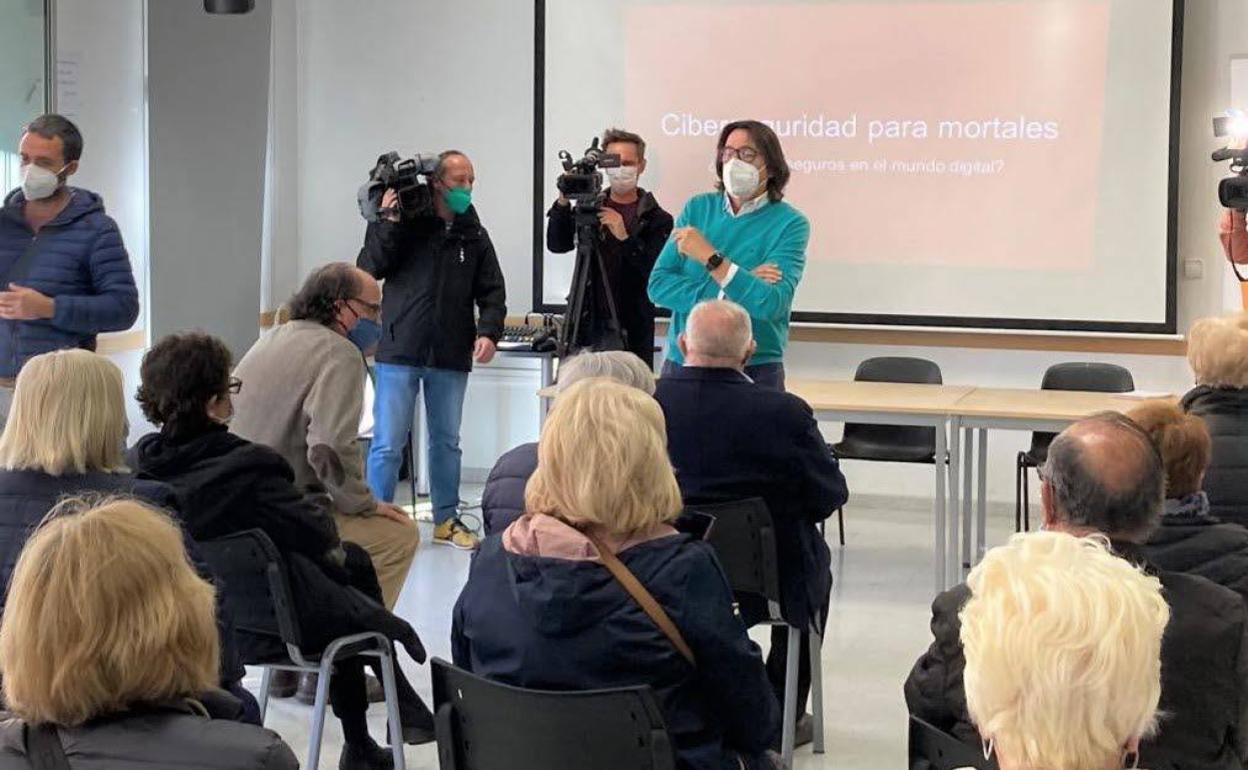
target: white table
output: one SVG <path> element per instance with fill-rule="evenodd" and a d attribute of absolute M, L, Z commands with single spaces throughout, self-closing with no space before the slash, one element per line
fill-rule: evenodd
<path fill-rule="evenodd" d="M 947 483 L 956 481 L 955 468 L 945 463 L 951 414 L 956 403 L 974 390 L 971 386 L 934 385 L 788 379 L 785 389 L 807 401 L 819 421 L 933 427 L 936 435 L 934 476 L 933 557 L 934 584 L 937 591 L 947 588 L 956 577 L 959 562 L 956 522 L 956 506 L 947 506 Z M 951 463 L 955 455 L 951 451 L 948 456 Z"/>

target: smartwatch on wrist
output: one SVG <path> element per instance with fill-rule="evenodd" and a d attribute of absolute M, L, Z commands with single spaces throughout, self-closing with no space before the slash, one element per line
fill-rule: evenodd
<path fill-rule="evenodd" d="M 713 271 L 720 267 L 724 263 L 725 259 L 719 252 L 714 252 L 708 259 L 705 265 L 708 271 Z"/>

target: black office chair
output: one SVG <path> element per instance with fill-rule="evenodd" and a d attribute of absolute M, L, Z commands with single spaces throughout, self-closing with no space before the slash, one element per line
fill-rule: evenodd
<path fill-rule="evenodd" d="M 1097 363 L 1071 362 L 1053 365 L 1046 370 L 1041 383 L 1041 390 L 1083 391 L 1109 393 L 1123 393 L 1132 391 L 1135 387 L 1131 373 L 1123 367 L 1111 364 Z M 1049 445 L 1057 434 L 1037 432 L 1032 434 L 1030 449 L 1018 453 L 1016 463 L 1016 531 L 1030 530 L 1029 511 L 1029 482 L 1027 469 L 1040 467 L 1046 461 Z"/>
<path fill-rule="evenodd" d="M 908 766 L 909 770 L 959 770 L 963 768 L 972 768 L 976 770 L 998 770 L 995 757 L 984 758 L 982 748 L 967 744 L 912 715 L 909 724 L 909 737 Z"/>
<path fill-rule="evenodd" d="M 510 686 L 477 676 L 436 657 L 430 661 L 439 762 L 441 770 L 550 770 L 554 768 L 594 768 L 598 770 L 675 770 L 676 760 L 659 706 L 649 685 L 588 691 L 539 691 Z"/>
<path fill-rule="evenodd" d="M 387 637 L 377 632 L 358 633 L 333 639 L 318 655 L 302 651 L 302 634 L 296 616 L 286 569 L 280 554 L 264 531 L 255 529 L 200 543 L 201 552 L 214 573 L 224 584 L 222 600 L 228 608 L 239 631 L 279 638 L 288 653 L 275 659 L 245 660 L 243 664 L 264 667 L 258 700 L 262 724 L 266 713 L 270 681 L 273 670 L 289 670 L 320 674 L 314 703 L 307 758 L 302 766 L 314 770 L 318 767 L 330 679 L 335 660 L 358 655 L 380 658 L 390 736 L 401 736 L 393 654 L 393 649 Z M 393 766 L 398 770 L 405 769 L 401 738 L 392 741 Z"/>
<path fill-rule="evenodd" d="M 797 713 L 803 705 L 796 702 L 801 633 L 810 636 L 811 697 L 814 726 L 814 753 L 824 753 L 824 743 L 821 658 L 821 640 L 817 617 L 808 629 L 796 628 L 783 617 L 778 570 L 778 557 L 774 524 L 765 502 L 759 497 L 724 502 L 708 502 L 686 501 L 686 508 L 715 517 L 705 539 L 714 548 L 735 595 L 762 598 L 767 604 L 767 617 L 761 623 L 767 625 L 784 625 L 789 627 L 785 678 L 785 701 L 783 711 L 781 754 L 787 767 L 792 767 Z"/>
<path fill-rule="evenodd" d="M 936 429 L 932 427 L 848 423 L 844 425 L 843 439 L 831 448 L 840 459 L 929 464 L 935 464 Z M 853 380 L 865 382 L 929 384 L 943 384 L 941 370 L 936 363 L 924 359 L 905 357 L 876 357 L 860 362 Z M 843 508 L 837 510 L 840 545 L 845 545 L 843 514 Z M 947 462 L 947 456 L 940 461 Z"/>

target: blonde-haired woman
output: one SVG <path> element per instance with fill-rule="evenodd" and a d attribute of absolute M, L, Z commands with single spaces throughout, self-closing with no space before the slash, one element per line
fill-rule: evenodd
<path fill-rule="evenodd" d="M 986 754 L 995 752 L 1001 770 L 1115 770 L 1137 766 L 1140 740 L 1154 728 L 1161 691 L 1160 647 L 1170 613 L 1158 580 L 1109 552 L 1107 540 L 1094 537 L 1080 538 L 1058 532 L 1015 535 L 1007 545 L 991 550 L 968 577 L 971 596 L 961 611 L 961 639 L 966 655 L 964 678 L 968 711 L 984 742 Z"/>
<path fill-rule="evenodd" d="M 73 499 L 58 506 L 28 541 L 15 567 L 0 628 L 0 682 L 11 719 L 0 724 L 0 769 L 34 767 L 32 744 L 42 739 L 58 743 L 70 763 L 80 767 L 155 766 L 209 768 L 298 768 L 294 755 L 275 733 L 255 726 L 212 717 L 214 700 L 202 697 L 216 685 L 219 640 L 214 620 L 215 589 L 195 573 L 185 552 L 180 527 L 166 515 L 133 499 L 112 499 L 95 504 Z"/>
<path fill-rule="evenodd" d="M 561 393 L 545 425 L 538 448 L 538 466 L 525 491 L 526 513 L 498 536 L 484 540 L 453 614 L 452 642 L 455 665 L 513 685 L 574 690 L 645 684 L 655 689 L 682 767 L 722 770 L 771 766 L 765 753 L 779 727 L 779 709 L 758 652 L 732 608 L 732 594 L 710 547 L 676 532 L 670 525 L 681 509 L 681 498 L 666 451 L 664 418 L 657 402 L 641 390 L 601 378 L 580 381 Z M 592 538 L 618 557 L 669 615 L 697 664 L 690 663 L 604 566 Z"/>
<path fill-rule="evenodd" d="M 482 512 L 486 534 L 496 534 L 502 531 L 522 514 L 524 507 L 524 489 L 537 466 L 537 443 L 529 442 L 510 449 L 501 456 L 489 473 L 482 496 Z M 598 377 L 610 379 L 653 396 L 656 390 L 656 380 L 653 370 L 631 351 L 594 351 L 580 353 L 564 361 L 560 366 L 556 388 L 557 393 L 562 393 L 581 380 Z"/>
<path fill-rule="evenodd" d="M 1225 522 L 1248 526 L 1248 311 L 1229 315 L 1198 320 L 1189 331 L 1187 356 L 1195 377 L 1196 387 L 1187 393 L 1182 400 L 1183 409 L 1204 419 L 1212 438 L 1211 461 L 1202 486 L 1209 497 L 1210 513 Z"/>
<path fill-rule="evenodd" d="M 160 483 L 135 479 L 123 463 L 127 427 L 122 372 L 105 357 L 78 348 L 36 355 L 25 364 L 17 378 L 9 418 L 0 437 L 0 589 L 6 586 L 28 535 L 61 498 L 89 493 L 133 495 L 170 511 L 176 507 L 173 490 Z M 222 610 L 219 619 L 223 640 L 221 660 L 221 683 L 241 701 L 240 717 L 259 723 L 258 705 L 239 683 L 245 673 L 234 646 L 232 626 Z M 201 574 L 210 575 L 208 568 L 201 566 Z"/>

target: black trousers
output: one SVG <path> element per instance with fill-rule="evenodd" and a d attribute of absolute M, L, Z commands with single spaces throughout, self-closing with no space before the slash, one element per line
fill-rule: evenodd
<path fill-rule="evenodd" d="M 785 626 L 772 626 L 771 641 L 766 664 L 769 679 L 782 707 L 784 703 L 784 688 L 787 659 L 789 627 Z M 810 635 L 803 632 L 801 636 L 797 700 L 799 718 L 805 705 L 811 688 Z M 830 589 L 823 597 L 817 625 L 821 641 L 825 630 L 830 602 Z"/>
<path fill-rule="evenodd" d="M 364 669 L 366 662 L 378 678 L 384 681 L 380 659 L 373 657 L 357 656 L 343 659 L 335 663 L 329 686 L 330 701 L 334 714 L 342 723 L 345 742 L 350 743 L 364 743 L 369 739 L 366 716 L 368 707 L 367 688 Z M 347 553 L 345 568 L 349 576 L 349 584 L 382 607 L 382 592 L 374 569 L 365 551 L 352 543 L 343 543 Z M 401 670 L 396 656 L 393 661 L 401 723 L 432 726 L 432 716 Z M 391 655 L 395 656 L 393 641 L 402 630 L 415 633 L 406 623 L 391 615 L 399 623 L 387 622 L 377 629 L 391 638 Z M 391 740 L 399 740 L 399 736 L 393 736 Z M 344 629 L 342 635 L 351 631 Z"/>
<path fill-rule="evenodd" d="M 785 626 L 772 626 L 771 639 L 766 662 L 768 677 L 778 700 L 783 708 L 789 627 Z M 808 698 L 811 686 L 810 645 L 809 635 L 802 632 L 799 651 L 797 704 L 800 716 Z M 742 618 L 747 627 L 756 625 L 767 617 L 766 603 L 759 598 L 743 596 L 738 600 Z M 822 595 L 817 626 L 821 641 L 826 628 L 830 599 L 831 581 L 828 580 L 828 590 Z"/>
<path fill-rule="evenodd" d="M 410 624 L 387 611 L 382 604 L 382 592 L 370 559 L 360 546 L 345 542 L 346 561 L 341 571 L 333 576 L 298 554 L 287 554 L 286 559 L 293 597 L 308 652 L 318 652 L 333 638 L 368 631 L 381 632 L 393 642 L 416 634 Z M 333 712 L 343 725 L 344 737 L 348 743 L 363 743 L 368 737 L 366 717 L 368 706 L 365 665 L 370 665 L 381 678 L 380 661 L 376 658 L 357 656 L 336 661 L 329 685 L 329 697 Z M 396 688 L 403 724 L 432 725 L 432 715 L 406 679 L 395 658 Z M 241 632 L 237 634 L 243 660 L 256 662 L 286 658 L 285 646 L 277 636 Z"/>

